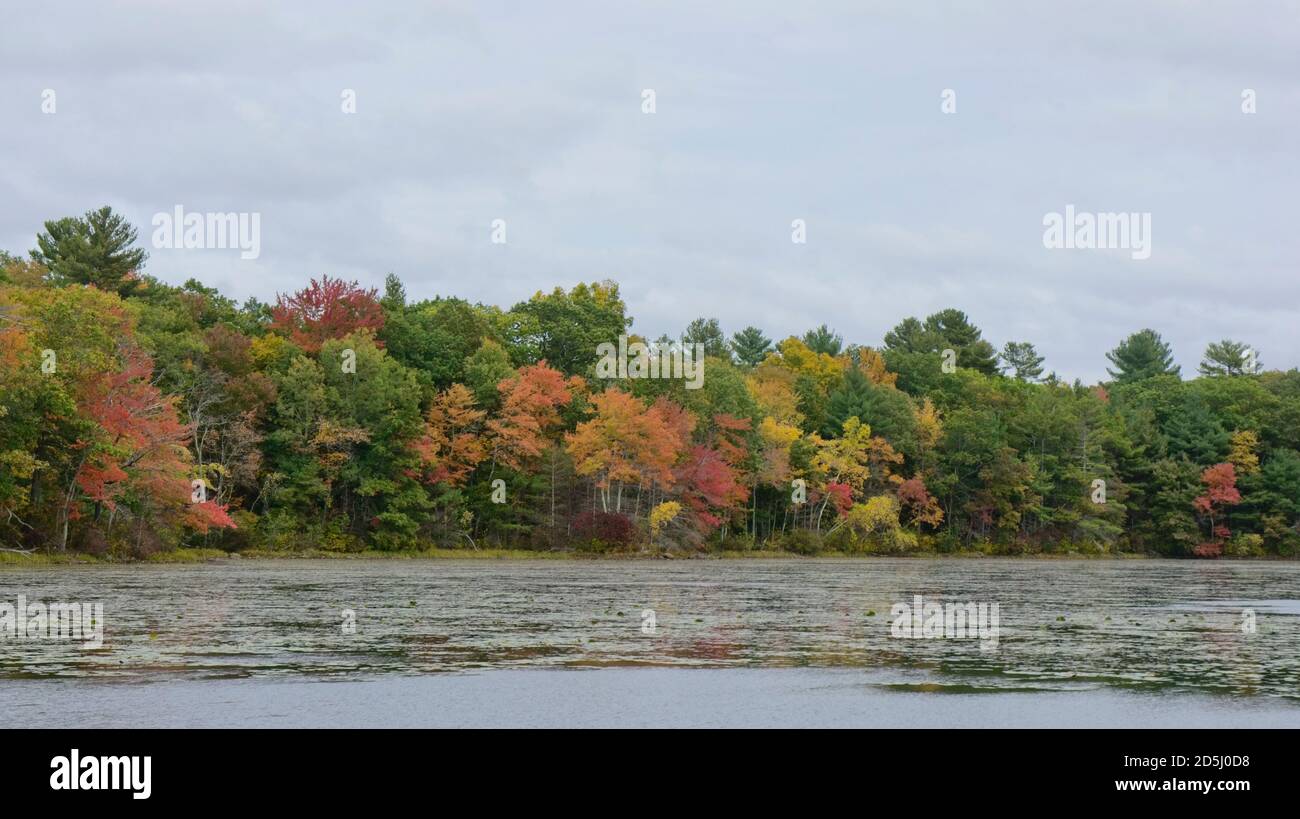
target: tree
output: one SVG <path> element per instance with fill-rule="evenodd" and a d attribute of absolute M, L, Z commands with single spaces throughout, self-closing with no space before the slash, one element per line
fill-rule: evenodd
<path fill-rule="evenodd" d="M 324 376 L 325 419 L 335 429 L 343 431 L 338 440 L 351 447 L 351 454 L 340 470 L 332 491 L 340 514 L 339 522 L 353 535 L 381 549 L 414 547 L 416 535 L 431 503 L 420 479 L 421 458 L 417 447 L 426 430 L 426 420 L 421 413 L 422 391 L 414 374 L 381 349 L 368 331 L 360 330 L 341 338 L 324 341 L 317 359 Z M 355 368 L 341 367 L 348 359 L 348 350 L 355 356 Z M 364 437 L 348 438 L 354 430 L 363 433 Z"/>
<path fill-rule="evenodd" d="M 400 312 L 405 309 L 407 301 L 405 288 L 399 277 L 389 272 L 385 278 L 384 294 L 380 302 L 386 313 L 395 312 Z"/>
<path fill-rule="evenodd" d="M 510 363 L 509 355 L 503 346 L 491 339 L 484 339 L 479 349 L 466 359 L 464 367 L 464 382 L 472 391 L 476 404 L 489 410 L 494 410 L 500 405 L 499 385 L 515 373 Z"/>
<path fill-rule="evenodd" d="M 803 343 L 815 353 L 825 354 L 833 357 L 840 354 L 842 347 L 842 337 L 823 324 L 818 327 L 805 333 L 802 338 Z"/>
<path fill-rule="evenodd" d="M 1242 503 L 1234 515 L 1234 521 L 1243 527 L 1261 533 L 1266 545 L 1277 553 L 1295 555 L 1300 548 L 1300 453 L 1285 449 L 1278 451 L 1265 461 L 1257 471 L 1241 475 Z"/>
<path fill-rule="evenodd" d="M 1205 488 L 1205 492 L 1194 499 L 1193 506 L 1198 513 L 1208 519 L 1211 540 L 1196 547 L 1195 554 L 1202 557 L 1214 557 L 1221 554 L 1223 544 L 1232 533 L 1222 521 L 1227 512 L 1228 507 L 1240 504 L 1242 497 L 1236 485 L 1236 473 L 1233 464 L 1224 462 L 1207 468 L 1201 473 L 1201 481 Z"/>
<path fill-rule="evenodd" d="M 903 529 L 900 524 L 900 510 L 899 501 L 892 495 L 880 495 L 868 499 L 865 503 L 855 504 L 847 511 L 842 520 L 856 537 L 866 538 L 868 544 L 882 548 L 888 551 L 902 551 L 914 548 L 917 544 L 917 538 L 914 534 Z"/>
<path fill-rule="evenodd" d="M 854 369 L 859 370 L 873 385 L 892 387 L 896 387 L 898 378 L 897 374 L 889 371 L 883 355 L 872 347 L 851 345 L 846 351 L 846 355 L 852 363 Z"/>
<path fill-rule="evenodd" d="M 1116 367 L 1115 371 L 1107 368 L 1108 374 L 1119 384 L 1129 383 L 1161 375 L 1179 375 L 1181 368 L 1173 363 L 1173 356 L 1169 346 L 1155 330 L 1144 329 L 1131 335 L 1105 356 Z"/>
<path fill-rule="evenodd" d="M 913 526 L 918 527 L 922 525 L 937 527 L 943 522 L 943 511 L 928 491 L 923 480 L 919 478 L 911 478 L 900 483 L 897 490 L 897 497 L 901 510 L 907 514 Z"/>
<path fill-rule="evenodd" d="M 133 247 L 138 237 L 137 231 L 121 215 L 113 213 L 111 207 L 105 206 L 97 210 L 88 211 L 82 218 L 69 217 L 45 223 L 45 231 L 37 236 L 37 248 L 31 251 L 32 259 L 46 267 L 55 281 L 67 284 L 91 284 L 102 290 L 126 296 L 132 294 L 139 282 L 139 273 L 149 255 L 142 249 Z"/>
<path fill-rule="evenodd" d="M 872 434 L 870 426 L 861 423 L 857 417 L 851 417 L 844 422 L 842 437 L 825 440 L 814 437 L 816 449 L 812 464 L 815 473 L 826 495 L 818 511 L 816 522 L 819 528 L 823 516 L 838 487 L 844 487 L 857 497 L 866 497 L 896 485 L 903 479 L 893 473 L 892 468 L 903 462 L 903 456 L 896 453 L 886 440 Z"/>
<path fill-rule="evenodd" d="M 971 323 L 964 312 L 949 307 L 928 316 L 923 323 L 915 318 L 907 318 L 884 335 L 886 360 L 892 370 L 897 370 L 896 361 L 907 358 L 907 354 L 927 354 L 942 353 L 946 348 L 955 351 L 957 365 L 991 375 L 997 372 L 997 353 L 991 344 L 982 338 L 982 332 Z"/>
<path fill-rule="evenodd" d="M 1239 430 L 1230 435 L 1230 449 L 1227 461 L 1234 466 L 1238 475 L 1249 475 L 1259 471 L 1259 459 L 1257 452 L 1259 444 L 1258 436 L 1253 430 Z"/>
<path fill-rule="evenodd" d="M 480 425 L 486 413 L 475 408 L 473 395 L 464 385 L 455 384 L 437 396 L 427 415 L 426 433 L 420 444 L 420 452 L 423 464 L 429 470 L 428 479 L 431 483 L 443 482 L 453 485 L 462 484 L 487 455 Z"/>
<path fill-rule="evenodd" d="M 763 335 L 762 331 L 753 326 L 749 326 L 734 334 L 730 343 L 732 352 L 739 363 L 749 367 L 756 367 L 765 358 L 772 348 L 772 341 Z"/>
<path fill-rule="evenodd" d="M 721 358 L 730 361 L 731 355 L 724 335 L 716 318 L 697 318 L 688 324 L 682 336 L 683 343 L 690 344 L 702 344 L 705 357 Z"/>
<path fill-rule="evenodd" d="M 559 409 L 572 401 L 572 392 L 581 386 L 582 380 L 575 377 L 568 378 L 544 362 L 519 369 L 517 376 L 505 379 L 499 385 L 501 408 L 498 416 L 487 423 L 486 433 L 492 461 L 518 470 L 533 462 L 541 455 L 546 445 L 547 434 L 560 422 Z"/>
<path fill-rule="evenodd" d="M 1203 359 L 1197 369 L 1202 376 L 1233 376 L 1258 374 L 1262 369 L 1257 354 L 1248 344 L 1225 339 L 1218 342 L 1213 342 L 1208 345 Z"/>
<path fill-rule="evenodd" d="M 746 386 L 762 413 L 782 423 L 798 428 L 803 423 L 804 418 L 798 407 L 798 398 L 796 387 L 799 376 L 793 369 L 782 366 L 777 361 L 770 361 L 757 366 L 746 378 Z"/>
<path fill-rule="evenodd" d="M 397 308 L 397 296 L 390 292 L 388 304 L 385 308 L 385 323 L 378 336 L 392 357 L 415 372 L 423 384 L 441 390 L 454 383 L 466 381 L 466 368 L 472 357 L 486 341 L 501 342 L 501 335 L 496 323 L 499 316 L 495 308 L 488 308 L 457 298 L 437 298 Z M 475 390 L 482 386 L 486 397 L 487 384 L 475 383 Z M 494 352 L 490 351 L 484 355 L 495 358 Z"/>
<path fill-rule="evenodd" d="M 1023 381 L 1038 381 L 1042 374 L 1044 358 L 1038 355 L 1033 343 L 1008 341 L 999 356 L 1005 366 L 1016 379 Z"/>
<path fill-rule="evenodd" d="M 566 436 L 566 449 L 573 459 L 577 475 L 593 477 L 600 494 L 601 511 L 622 512 L 624 484 L 646 488 L 654 504 L 654 497 L 673 485 L 674 477 L 672 468 L 683 451 L 695 420 L 681 410 L 673 412 L 668 405 L 658 402 L 648 409 L 634 397 L 618 389 L 610 389 L 592 397 L 591 402 L 595 415 Z"/>
<path fill-rule="evenodd" d="M 318 352 L 326 340 L 341 338 L 357 330 L 377 331 L 384 326 L 384 312 L 376 297 L 376 289 L 364 290 L 355 281 L 349 282 L 324 276 L 320 280 L 312 279 L 309 286 L 290 296 L 278 294 L 276 306 L 272 309 L 272 328 L 286 335 L 297 345 L 309 354 Z"/>
<path fill-rule="evenodd" d="M 982 339 L 981 330 L 971 323 L 964 312 L 949 308 L 928 316 L 925 322 L 925 328 L 928 332 L 941 337 L 947 342 L 948 346 L 956 351 L 958 366 L 971 368 L 990 376 L 997 372 L 997 354 L 992 344 Z"/>
<path fill-rule="evenodd" d="M 942 339 L 932 334 L 927 332 L 923 324 L 914 317 L 909 317 L 887 332 L 884 338 L 885 349 L 892 351 L 915 353 L 934 352 Z"/>
<path fill-rule="evenodd" d="M 674 501 L 665 501 L 652 509 L 649 518 L 650 532 L 652 542 L 656 540 L 660 532 L 678 516 L 681 510 L 681 504 Z"/>
<path fill-rule="evenodd" d="M 628 317 L 616 283 L 607 282 L 579 284 L 567 292 L 558 287 L 549 294 L 537 293 L 528 301 L 516 304 L 505 318 L 507 338 L 511 346 L 512 358 L 518 363 L 535 363 L 543 359 L 566 375 L 589 375 L 599 357 L 598 346 L 602 343 L 617 343 L 618 337 L 626 333 L 632 320 Z"/>

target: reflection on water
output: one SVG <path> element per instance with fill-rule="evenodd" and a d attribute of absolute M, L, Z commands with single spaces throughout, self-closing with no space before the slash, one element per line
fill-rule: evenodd
<path fill-rule="evenodd" d="M 944 560 L 844 560 L 520 562 L 470 561 L 232 561 L 196 566 L 98 566 L 0 570 L 0 600 L 102 601 L 106 623 L 104 648 L 86 651 L 73 644 L 0 640 L 0 678 L 83 677 L 138 680 L 196 677 L 366 677 L 492 668 L 657 666 L 869 668 L 885 674 L 882 687 L 950 692 L 1096 689 L 1103 686 L 1300 698 L 1300 564 L 1251 562 Z M 997 651 L 982 651 L 975 640 L 903 640 L 890 637 L 890 606 L 919 594 L 930 600 L 999 602 L 1001 635 Z M 1243 609 L 1253 609 L 1256 633 L 1243 633 Z M 344 609 L 356 611 L 355 634 L 344 633 Z M 643 628 L 646 609 L 654 610 L 653 634 Z"/>

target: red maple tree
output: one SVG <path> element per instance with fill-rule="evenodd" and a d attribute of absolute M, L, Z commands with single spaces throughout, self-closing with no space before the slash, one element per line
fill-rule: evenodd
<path fill-rule="evenodd" d="M 324 276 L 320 280 L 312 279 L 309 286 L 290 296 L 277 294 L 277 304 L 272 310 L 272 328 L 287 335 L 296 344 L 309 353 L 317 353 L 325 341 L 334 338 L 341 338 L 356 330 L 368 329 L 376 332 L 384 326 L 383 308 L 377 300 L 375 289 L 363 290 L 356 281 L 349 282 Z"/>
<path fill-rule="evenodd" d="M 1231 535 L 1230 529 L 1220 521 L 1227 515 L 1227 508 L 1240 503 L 1242 499 L 1239 491 L 1236 486 L 1236 472 L 1233 463 L 1225 462 L 1209 467 L 1202 472 L 1201 479 L 1206 488 L 1205 493 L 1195 498 L 1192 504 L 1197 512 L 1208 519 L 1210 533 L 1212 540 L 1198 545 L 1192 550 L 1195 555 L 1201 557 L 1216 557 L 1222 554 L 1223 544 Z"/>

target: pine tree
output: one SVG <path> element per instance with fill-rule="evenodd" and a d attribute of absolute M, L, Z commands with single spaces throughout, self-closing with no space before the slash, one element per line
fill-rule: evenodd
<path fill-rule="evenodd" d="M 1206 376 L 1236 376 L 1246 374 L 1255 374 L 1261 371 L 1262 367 L 1259 363 L 1257 353 L 1247 344 L 1225 339 L 1219 342 L 1210 343 L 1198 368 L 1200 374 Z"/>
<path fill-rule="evenodd" d="M 942 337 L 957 354 L 957 365 L 991 375 L 997 372 L 997 353 L 992 344 L 983 339 L 980 329 L 971 323 L 965 313 L 956 309 L 948 308 L 927 317 L 924 326 L 929 333 Z"/>
<path fill-rule="evenodd" d="M 1040 379 L 1043 371 L 1042 365 L 1044 358 L 1038 354 L 1033 344 L 1028 342 L 1020 342 L 1008 341 L 999 356 L 1013 376 L 1022 381 L 1036 381 Z"/>
<path fill-rule="evenodd" d="M 133 292 L 139 281 L 138 274 L 148 256 L 145 250 L 133 248 L 138 236 L 137 231 L 121 215 L 113 213 L 109 206 L 89 211 L 81 218 L 69 217 L 45 223 L 45 231 L 37 236 L 38 248 L 31 251 L 31 259 L 48 267 L 52 280 L 63 283 L 90 284 L 101 290 L 127 296 Z"/>
<path fill-rule="evenodd" d="M 815 353 L 822 353 L 832 356 L 838 356 L 842 349 L 842 337 L 838 334 L 823 324 L 818 327 L 805 333 L 801 340 Z"/>
<path fill-rule="evenodd" d="M 749 326 L 742 330 L 732 335 L 731 348 L 736 360 L 747 366 L 753 367 L 759 365 L 772 349 L 772 341 L 763 335 L 762 331 L 753 326 Z"/>
<path fill-rule="evenodd" d="M 1144 329 L 1131 335 L 1107 355 L 1108 360 L 1117 367 L 1116 371 L 1106 368 L 1111 377 L 1118 383 L 1128 383 L 1164 374 L 1175 375 L 1180 374 L 1180 367 L 1174 364 L 1171 349 L 1156 331 L 1149 329 Z"/>

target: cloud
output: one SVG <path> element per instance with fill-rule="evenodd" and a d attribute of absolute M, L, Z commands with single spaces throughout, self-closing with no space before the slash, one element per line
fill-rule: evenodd
<path fill-rule="evenodd" d="M 173 209 L 261 212 L 262 256 L 244 263 L 227 251 L 153 251 L 148 270 L 170 282 L 197 276 L 238 296 L 268 299 L 325 272 L 379 285 L 388 271 L 402 276 L 412 296 L 455 295 L 507 306 L 539 289 L 610 277 L 621 283 L 639 333 L 677 333 L 695 316 L 717 316 L 729 332 L 754 323 L 777 339 L 826 321 L 852 342 L 875 344 L 900 319 L 952 305 L 967 311 L 992 341 L 1033 340 L 1065 377 L 1104 378 L 1105 352 L 1130 332 L 1149 325 L 1165 333 L 1189 373 L 1207 342 L 1233 336 L 1257 345 L 1269 366 L 1300 365 L 1300 330 L 1289 307 L 1300 297 L 1300 239 L 1292 226 L 1300 84 L 1294 4 L 1212 5 L 1103 3 L 1077 8 L 1014 2 L 967 8 L 925 3 L 524 4 L 511 2 L 426 4 L 73 2 L 10 10 L 0 65 L 0 177 L 0 249 L 26 251 L 43 221 L 112 203 L 147 233 L 152 213 Z M 1082 210 L 1151 212 L 1154 255 L 1142 263 L 1122 252 L 1043 249 L 1042 216 L 1071 204 Z M 508 245 L 489 243 L 491 221 L 507 220 Z M 1258 92 L 1258 114 L 1240 112 L 1241 89 Z M 794 218 L 807 220 L 808 244 L 789 242 Z M 940 113 L 940 91 L 956 90 L 957 114 Z M 356 90 L 357 114 L 340 111 L 341 90 Z M 57 92 L 57 115 L 42 114 L 40 93 Z M 656 114 L 639 110 L 644 88 L 657 92 Z"/>

